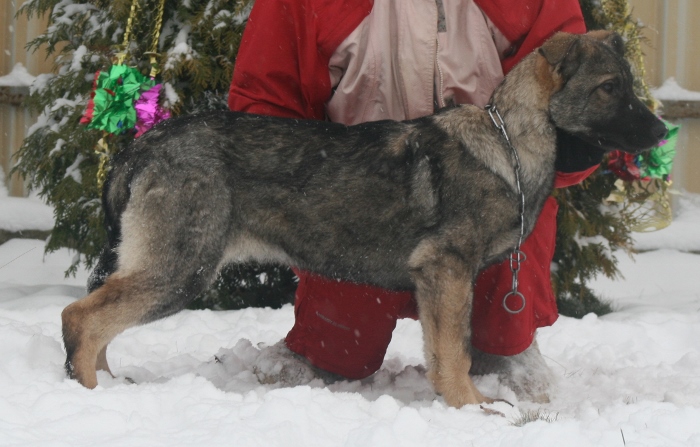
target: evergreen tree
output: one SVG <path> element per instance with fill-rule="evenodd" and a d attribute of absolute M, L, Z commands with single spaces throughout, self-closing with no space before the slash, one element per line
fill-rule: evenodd
<path fill-rule="evenodd" d="M 151 46 L 159 1 L 141 1 L 131 28 L 131 38 L 127 48 L 119 47 L 131 10 L 132 0 L 30 0 L 21 7 L 20 13 L 28 16 L 50 14 L 48 31 L 27 45 L 33 51 L 45 44 L 49 55 L 56 53 L 55 73 L 39 75 L 25 104 L 39 114 L 37 123 L 30 128 L 18 155 L 17 171 L 55 208 L 55 226 L 47 245 L 48 252 L 64 246 L 80 252 L 68 272 L 73 272 L 80 261 L 91 267 L 105 242 L 105 233 L 101 228 L 102 214 L 96 178 L 99 156 L 95 151 L 98 140 L 104 135 L 101 131 L 88 129 L 79 123 L 91 92 L 95 72 L 110 67 L 117 51 L 126 51 L 125 64 L 139 68 L 145 76 L 150 72 L 150 58 L 145 54 Z M 158 46 L 160 71 L 164 86 L 163 106 L 177 113 L 184 113 L 210 98 L 212 92 L 227 92 L 238 45 L 250 3 L 230 0 L 192 0 L 187 2 L 179 1 L 165 1 Z M 106 140 L 112 153 L 121 150 L 133 140 L 134 132 L 126 132 L 119 135 L 109 135 Z"/>
<path fill-rule="evenodd" d="M 157 65 L 161 68 L 158 80 L 163 82 L 162 105 L 176 114 L 227 108 L 225 96 L 230 83 L 236 54 L 245 22 L 252 5 L 252 0 L 191 0 L 187 1 L 129 0 L 30 0 L 22 6 L 20 13 L 29 16 L 49 14 L 49 27 L 45 33 L 28 44 L 29 50 L 36 51 L 45 44 L 48 56 L 55 55 L 55 73 L 39 75 L 25 104 L 38 114 L 38 122 L 30 128 L 18 155 L 16 169 L 55 209 L 55 224 L 46 247 L 48 253 L 64 246 L 78 253 L 66 273 L 74 273 L 80 263 L 93 267 L 106 239 L 97 178 L 100 156 L 95 149 L 104 135 L 103 131 L 89 129 L 80 123 L 93 87 L 95 72 L 110 68 L 119 52 L 125 53 L 124 64 L 138 68 L 144 76 L 151 71 L 151 56 L 148 52 L 155 36 L 158 43 Z M 226 269 L 214 288 L 200 297 L 193 307 L 243 307 L 247 305 L 279 305 L 292 300 L 295 286 L 293 273 L 278 267 L 245 266 Z M 134 138 L 134 131 L 104 137 L 110 152 L 115 153 L 127 146 Z M 128 26 L 131 36 L 126 47 L 120 45 Z M 163 8 L 162 17 L 158 17 L 161 4 Z"/>
<path fill-rule="evenodd" d="M 46 247 L 49 252 L 65 246 L 78 252 L 67 273 L 74 272 L 80 263 L 92 266 L 104 244 L 105 236 L 97 176 L 100 164 L 98 142 L 103 137 L 111 154 L 121 150 L 134 139 L 134 131 L 106 135 L 100 130 L 89 129 L 80 122 L 91 92 L 96 71 L 108 69 L 121 53 L 125 65 L 137 68 L 144 76 L 148 76 L 154 63 L 161 70 L 156 81 L 163 83 L 162 105 L 176 115 L 209 109 L 223 109 L 243 28 L 253 0 L 28 0 L 19 12 L 28 16 L 49 14 L 48 30 L 28 45 L 32 51 L 45 44 L 49 55 L 56 54 L 55 73 L 39 75 L 26 104 L 38 113 L 38 122 L 31 127 L 18 155 L 17 171 L 55 208 L 55 226 Z M 585 283 L 599 272 L 611 277 L 618 274 L 613 251 L 630 248 L 630 227 L 634 218 L 623 207 L 601 206 L 603 200 L 613 192 L 616 179 L 602 170 L 581 185 L 556 192 L 560 205 L 559 223 L 553 280 L 563 313 L 580 314 L 585 303 L 596 300 Z M 193 307 L 238 308 L 253 305 L 278 306 L 292 299 L 295 286 L 293 274 L 286 268 L 267 266 L 238 266 L 227 268 L 214 287 L 199 298 Z M 598 1 L 581 0 L 591 28 L 610 27 Z M 149 53 L 153 39 L 157 37 L 157 56 Z M 126 30 L 131 33 L 126 46 L 121 46 Z"/>

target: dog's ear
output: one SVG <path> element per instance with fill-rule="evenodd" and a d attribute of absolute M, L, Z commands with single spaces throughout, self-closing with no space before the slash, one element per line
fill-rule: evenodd
<path fill-rule="evenodd" d="M 588 33 L 586 35 L 594 38 L 601 41 L 612 48 L 619 56 L 624 57 L 625 55 L 625 43 L 623 39 L 620 35 L 616 33 L 611 31 L 600 30 L 596 30 Z"/>
<path fill-rule="evenodd" d="M 542 55 L 549 65 L 554 68 L 556 72 L 562 76 L 565 80 L 569 78 L 575 73 L 579 66 L 579 59 L 580 35 L 559 32 L 544 43 L 538 50 L 540 55 Z"/>

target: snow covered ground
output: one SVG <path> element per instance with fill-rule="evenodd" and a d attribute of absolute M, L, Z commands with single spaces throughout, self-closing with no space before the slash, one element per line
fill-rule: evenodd
<path fill-rule="evenodd" d="M 60 335 L 60 313 L 63 307 L 85 294 L 86 271 L 67 279 L 62 275 L 74 256 L 66 250 L 45 256 L 43 241 L 13 239 L 0 247 L 0 445 L 27 446 L 360 446 L 700 446 L 700 255 L 687 252 L 700 250 L 700 195 L 685 195 L 675 222 L 661 232 L 639 235 L 637 245 L 649 251 L 636 255 L 636 262 L 619 253 L 624 281 L 597 280 L 595 289 L 614 302 L 618 311 L 602 318 L 589 315 L 581 320 L 561 317 L 553 327 L 539 331 L 539 345 L 560 381 L 550 404 L 542 405 L 517 401 L 513 393 L 491 376 L 477 378 L 476 383 L 485 394 L 504 398 L 516 404 L 516 408 L 495 404 L 507 417 L 488 415 L 474 405 L 457 410 L 448 407 L 433 393 L 420 366 L 423 362 L 420 324 L 401 320 L 381 371 L 366 381 L 285 388 L 259 385 L 250 369 L 260 343 L 273 343 L 284 336 L 293 323 L 292 307 L 279 310 L 253 309 L 226 312 L 186 311 L 162 321 L 125 332 L 110 345 L 108 359 L 119 380 L 102 373 L 97 390 L 88 390 L 65 378 L 63 368 L 64 355 Z M 31 201 L 12 203 L 0 190 L 0 229 L 45 224 L 44 210 Z M 520 426 L 515 425 L 524 413 L 539 411 L 543 419 Z"/>

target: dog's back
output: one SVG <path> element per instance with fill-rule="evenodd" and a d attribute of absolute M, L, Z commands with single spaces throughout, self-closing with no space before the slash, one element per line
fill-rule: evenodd
<path fill-rule="evenodd" d="M 492 173 L 474 155 L 437 125 L 433 117 L 407 122 L 378 122 L 349 127 L 325 122 L 288 120 L 229 112 L 218 112 L 170 120 L 145 134 L 131 148 L 115 157 L 105 193 L 105 203 L 114 231 L 133 231 L 136 235 L 125 238 L 118 249 L 121 264 L 143 269 L 164 264 L 166 258 L 183 261 L 181 240 L 188 234 L 190 243 L 199 247 L 201 238 L 216 239 L 212 244 L 223 248 L 219 262 L 284 262 L 327 275 L 399 289 L 413 288 L 406 262 L 417 245 L 450 211 L 439 202 L 449 199 L 451 182 L 458 181 L 462 190 L 478 188 L 482 191 L 468 203 L 456 205 L 462 210 L 484 208 L 477 202 L 481 196 L 506 196 L 508 184 Z M 154 260 L 153 244 L 144 239 L 151 231 L 157 238 L 163 260 Z M 469 164 L 470 175 L 449 179 L 460 172 L 453 165 Z M 464 108 L 461 115 L 476 113 L 478 109 Z M 111 237 L 119 246 L 121 237 Z M 177 199 L 166 206 L 172 195 Z M 165 234 L 173 234 L 167 243 Z"/>

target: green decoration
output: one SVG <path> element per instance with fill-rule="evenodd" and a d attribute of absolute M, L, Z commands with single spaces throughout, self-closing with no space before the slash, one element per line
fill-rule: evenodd
<path fill-rule="evenodd" d="M 91 122 L 86 126 L 89 128 L 103 130 L 116 135 L 134 127 L 136 123 L 136 112 L 133 106 L 135 101 L 140 97 L 142 91 L 148 90 L 155 85 L 154 80 L 147 78 L 136 69 L 125 65 L 112 65 L 109 71 L 100 73 L 97 82 L 94 98 L 94 111 Z"/>
<path fill-rule="evenodd" d="M 678 138 L 678 134 L 680 126 L 664 121 L 668 130 L 667 139 L 658 146 L 646 153 L 640 155 L 640 169 L 642 177 L 648 177 L 658 179 L 667 179 L 670 174 L 672 167 L 674 158 L 676 154 L 676 146 Z"/>

